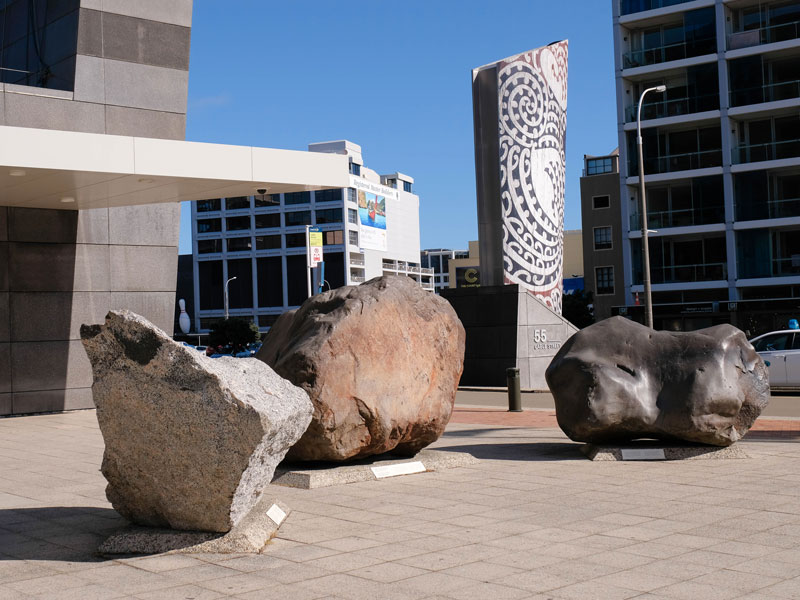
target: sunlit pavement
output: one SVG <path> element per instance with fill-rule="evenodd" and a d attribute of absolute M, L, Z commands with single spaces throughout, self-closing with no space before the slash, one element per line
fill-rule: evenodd
<path fill-rule="evenodd" d="M 800 450 L 795 419 L 763 419 L 742 443 L 750 459 L 671 462 L 589 462 L 556 427 L 553 414 L 548 408 L 511 414 L 487 400 L 488 410 L 460 404 L 447 431 L 435 447 L 474 454 L 481 462 L 468 467 L 312 490 L 275 487 L 269 492 L 294 509 L 263 555 L 168 555 L 108 560 L 93 555 L 100 542 L 123 523 L 104 498 L 105 481 L 99 471 L 103 445 L 93 410 L 0 420 L 0 599 L 37 597 L 66 599 L 139 598 L 379 599 L 626 598 L 667 599 L 800 598 Z"/>

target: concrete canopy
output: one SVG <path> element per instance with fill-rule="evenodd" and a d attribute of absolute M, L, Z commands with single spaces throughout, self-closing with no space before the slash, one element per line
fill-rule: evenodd
<path fill-rule="evenodd" d="M 63 131 L 0 126 L 0 206 L 71 210 L 124 206 L 253 195 L 258 188 L 266 188 L 268 194 L 328 188 L 340 188 L 349 186 L 347 156 L 243 146 L 237 146 Z"/>

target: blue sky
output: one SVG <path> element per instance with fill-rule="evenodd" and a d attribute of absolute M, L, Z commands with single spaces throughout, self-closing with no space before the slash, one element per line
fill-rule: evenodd
<path fill-rule="evenodd" d="M 569 39 L 566 212 L 565 228 L 580 229 L 580 178 L 583 154 L 606 154 L 617 146 L 610 0 L 354 0 L 292 0 L 284 3 L 265 0 L 194 0 L 187 128 L 187 140 L 303 150 L 312 142 L 346 138 L 361 145 L 366 165 L 381 173 L 400 171 L 413 176 L 420 199 L 421 247 L 464 248 L 477 237 L 470 69 L 561 39 Z M 180 253 L 191 253 L 191 235 L 188 206 L 183 206 Z"/>

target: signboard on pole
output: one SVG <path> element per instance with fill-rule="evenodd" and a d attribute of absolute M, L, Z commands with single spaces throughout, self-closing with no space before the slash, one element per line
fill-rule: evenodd
<path fill-rule="evenodd" d="M 312 227 L 308 229 L 308 263 L 310 267 L 315 267 L 323 261 L 323 242 L 322 231 L 317 227 Z"/>

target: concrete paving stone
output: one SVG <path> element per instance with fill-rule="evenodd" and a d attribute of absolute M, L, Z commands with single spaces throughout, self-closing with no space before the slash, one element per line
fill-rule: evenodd
<path fill-rule="evenodd" d="M 295 562 L 300 562 L 304 563 L 310 561 L 339 554 L 338 550 L 307 544 L 299 544 L 291 547 L 268 547 L 266 551 L 269 555 Z"/>
<path fill-rule="evenodd" d="M 684 547 L 673 546 L 654 542 L 639 542 L 620 549 L 621 552 L 651 557 L 658 559 L 663 558 L 680 556 L 686 554 L 689 550 Z"/>
<path fill-rule="evenodd" d="M 483 583 L 471 584 L 466 587 L 459 588 L 448 592 L 449 597 L 458 600 L 483 600 L 490 598 L 497 600 L 520 600 L 528 596 L 527 592 L 518 588 L 509 587 L 495 583 Z"/>
<path fill-rule="evenodd" d="M 326 593 L 290 585 L 279 584 L 268 588 L 246 593 L 235 596 L 236 600 L 322 600 L 325 598 L 337 600 L 337 598 Z"/>
<path fill-rule="evenodd" d="M 385 544 L 379 546 L 353 551 L 352 553 L 358 555 L 365 555 L 363 556 L 378 558 L 384 561 L 396 561 L 400 562 L 404 559 L 420 555 L 427 554 L 425 550 L 418 548 L 414 548 L 400 544 Z"/>
<path fill-rule="evenodd" d="M 625 571 L 621 571 L 596 578 L 592 582 L 645 592 L 650 592 L 659 588 L 674 584 L 680 581 L 678 578 L 661 576 L 643 572 L 634 568 Z"/>
<path fill-rule="evenodd" d="M 627 569 L 648 564 L 657 560 L 651 557 L 613 551 L 605 551 L 585 556 L 582 560 L 592 563 L 614 567 L 622 569 Z"/>
<path fill-rule="evenodd" d="M 327 594 L 333 593 L 339 598 L 353 600 L 374 600 L 378 598 L 388 600 L 405 600 L 414 598 L 413 593 L 397 584 L 382 584 L 348 574 L 335 574 L 298 583 L 299 587 L 320 593 Z"/>
<path fill-rule="evenodd" d="M 170 584 L 163 587 L 175 587 L 185 584 L 196 584 L 204 581 L 233 576 L 239 574 L 239 571 L 214 564 L 202 563 L 200 565 L 170 570 L 162 571 L 159 575 Z M 145 572 L 136 570 L 140 573 Z M 110 576 L 114 576 L 113 572 Z"/>
<path fill-rule="evenodd" d="M 343 573 L 357 569 L 381 563 L 382 559 L 375 557 L 364 556 L 363 554 L 343 553 L 339 553 L 334 555 L 307 561 L 307 564 L 336 572 Z"/>
<path fill-rule="evenodd" d="M 681 600 L 729 600 L 736 593 L 725 587 L 716 587 L 711 585 L 696 583 L 692 581 L 684 581 L 657 589 L 658 594 L 669 598 L 673 598 Z"/>
<path fill-rule="evenodd" d="M 7 588 L 31 595 L 38 595 L 44 593 L 51 593 L 55 590 L 66 591 L 72 588 L 78 588 L 88 586 L 87 581 L 75 575 L 58 573 L 54 575 L 47 575 L 35 578 L 4 583 Z"/>
<path fill-rule="evenodd" d="M 421 537 L 404 540 L 403 545 L 424 550 L 431 552 L 467 545 L 466 541 L 454 538 L 432 535 L 431 536 Z"/>
<path fill-rule="evenodd" d="M 659 543 L 690 549 L 700 549 L 715 546 L 722 546 L 735 543 L 728 541 L 721 543 L 719 539 L 693 535 L 682 533 L 678 533 L 669 535 L 659 539 Z"/>
<path fill-rule="evenodd" d="M 572 600 L 624 600 L 640 595 L 639 591 L 613 586 L 592 581 L 575 584 L 557 589 L 551 592 L 555 598 L 560 598 Z"/>
<path fill-rule="evenodd" d="M 793 536 L 784 536 L 767 532 L 762 532 L 755 534 L 742 537 L 736 540 L 743 543 L 760 544 L 790 550 L 798 547 L 800 543 L 800 539 Z"/>
<path fill-rule="evenodd" d="M 723 569 L 694 578 L 691 582 L 695 583 L 711 585 L 717 587 L 724 587 L 741 592 L 749 593 L 784 581 L 786 577 L 777 577 L 753 573 L 746 573 L 725 569 Z"/>
<path fill-rule="evenodd" d="M 754 544 L 735 541 L 725 541 L 712 546 L 707 546 L 706 549 L 710 551 L 747 557 L 759 557 L 768 555 L 779 551 L 777 548 L 760 544 Z"/>
<path fill-rule="evenodd" d="M 498 582 L 511 575 L 521 572 L 521 569 L 502 564 L 479 561 L 468 564 L 463 564 L 445 569 L 439 572 L 441 573 L 488 583 L 494 582 Z"/>
<path fill-rule="evenodd" d="M 774 585 L 759 591 L 781 598 L 784 598 L 794 600 L 800 600 L 800 576 Z"/>
<path fill-rule="evenodd" d="M 584 546 L 593 548 L 597 550 L 611 550 L 620 549 L 638 544 L 640 542 L 626 538 L 607 536 L 600 534 L 595 534 L 580 539 L 580 544 Z"/>
<path fill-rule="evenodd" d="M 188 599 L 195 600 L 216 600 L 226 596 L 223 593 L 211 590 L 194 585 L 184 585 L 165 589 L 139 593 L 136 597 L 140 600 L 184 600 Z"/>
<path fill-rule="evenodd" d="M 206 564 L 201 561 L 189 555 L 177 554 L 167 554 L 163 555 L 149 556 L 132 560 L 128 564 L 136 568 L 156 573 L 178 569 L 200 566 Z"/>
<path fill-rule="evenodd" d="M 265 554 L 250 554 L 223 561 L 219 564 L 225 568 L 234 569 L 241 572 L 270 572 L 275 569 L 296 566 L 294 562 L 282 559 Z"/>
<path fill-rule="evenodd" d="M 386 562 L 350 571 L 349 574 L 370 580 L 385 583 L 391 583 L 430 572 L 430 570 L 410 566 L 394 562 Z"/>
<path fill-rule="evenodd" d="M 197 583 L 200 587 L 215 591 L 228 596 L 265 589 L 275 585 L 277 582 L 264 577 L 251 573 L 239 573 L 239 574 L 227 577 L 206 580 Z"/>
<path fill-rule="evenodd" d="M 747 560 L 745 557 L 715 552 L 707 550 L 694 550 L 680 556 L 681 562 L 686 562 L 696 564 L 712 566 L 719 569 L 732 566 Z"/>
<path fill-rule="evenodd" d="M 330 548 L 342 552 L 350 552 L 383 545 L 382 542 L 365 538 L 351 536 L 349 537 L 344 537 L 326 541 L 319 542 L 318 545 L 326 548 Z"/>
<path fill-rule="evenodd" d="M 405 579 L 396 584 L 398 588 L 420 596 L 431 593 L 446 594 L 450 591 L 464 586 L 464 580 L 458 577 L 438 572 L 432 572 Z"/>
<path fill-rule="evenodd" d="M 604 565 L 583 560 L 572 560 L 552 564 L 539 569 L 541 572 L 548 573 L 558 576 L 566 577 L 578 582 L 594 579 L 607 575 L 618 572 L 624 569 L 624 567 Z"/>
<path fill-rule="evenodd" d="M 525 571 L 521 571 L 505 578 L 502 583 L 507 586 L 513 587 L 536 593 L 542 592 L 546 592 L 577 583 L 577 580 L 564 576 L 544 572 L 539 569 L 533 569 Z"/>

